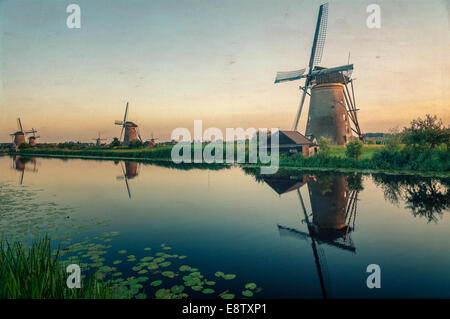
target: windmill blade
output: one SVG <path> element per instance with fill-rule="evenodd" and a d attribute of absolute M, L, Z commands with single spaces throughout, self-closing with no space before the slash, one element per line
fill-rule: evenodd
<path fill-rule="evenodd" d="M 24 184 L 23 183 L 24 174 L 24 170 L 22 170 L 21 173 L 20 181 L 20 185 Z"/>
<path fill-rule="evenodd" d="M 313 44 L 311 52 L 309 67 L 311 72 L 312 68 L 316 65 L 318 65 L 321 61 L 326 35 L 327 28 L 328 10 L 328 2 L 320 6 L 316 27 L 315 32 Z"/>
<path fill-rule="evenodd" d="M 115 123 L 115 125 L 124 125 L 124 123 L 125 122 L 121 121 L 116 120 Z"/>
<path fill-rule="evenodd" d="M 18 125 L 20 132 L 23 132 L 23 130 L 20 118 L 17 118 Z"/>
<path fill-rule="evenodd" d="M 350 73 L 353 69 L 353 64 L 350 64 L 346 65 L 330 68 L 321 69 L 312 71 L 311 74 L 312 77 L 320 75 L 322 75 L 339 72 L 345 72 Z"/>
<path fill-rule="evenodd" d="M 304 68 L 302 69 L 293 71 L 281 72 L 277 72 L 275 82 L 273 83 L 278 83 L 287 81 L 291 81 L 299 79 L 305 76 L 301 76 L 305 73 L 306 69 L 307 68 Z"/>
<path fill-rule="evenodd" d="M 128 109 L 129 104 L 127 101 L 125 113 L 124 115 L 123 124 L 125 125 L 127 119 Z"/>
<path fill-rule="evenodd" d="M 128 195 L 131 200 L 131 194 L 128 182 L 128 178 L 127 178 L 125 170 L 123 166 L 123 162 L 121 162 L 120 161 L 122 170 L 124 177 L 125 181 L 128 194 Z"/>
<path fill-rule="evenodd" d="M 309 84 L 309 78 L 307 78 L 305 84 L 304 89 L 303 87 L 303 92 L 299 107 L 296 118 L 293 128 L 294 131 L 298 130 L 297 129 L 301 114 L 308 88 Z"/>
<path fill-rule="evenodd" d="M 143 142 L 142 138 L 141 137 L 139 127 L 137 127 L 137 134 L 141 142 Z"/>
<path fill-rule="evenodd" d="M 119 141 L 122 140 L 123 130 L 124 132 L 125 125 L 122 126 L 122 127 L 120 136 Z"/>

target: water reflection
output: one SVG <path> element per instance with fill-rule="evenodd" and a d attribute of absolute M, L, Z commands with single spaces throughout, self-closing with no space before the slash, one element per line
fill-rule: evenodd
<path fill-rule="evenodd" d="M 14 156 L 12 157 L 13 161 L 13 165 L 12 168 L 16 170 L 21 172 L 19 180 L 19 184 L 22 185 L 23 183 L 25 170 L 35 173 L 37 172 L 36 163 L 36 158 L 27 157 L 19 156 Z M 31 163 L 33 165 L 28 165 L 28 167 L 27 168 L 27 163 Z"/>
<path fill-rule="evenodd" d="M 268 185 L 279 195 L 293 191 L 297 193 L 303 218 L 300 223 L 306 224 L 306 230 L 281 225 L 277 225 L 281 236 L 290 236 L 311 242 L 311 246 L 323 297 L 328 298 L 330 289 L 327 284 L 328 271 L 324 253 L 320 245 L 324 244 L 355 253 L 356 249 L 350 235 L 355 228 L 355 224 L 358 196 L 358 192 L 362 190 L 361 176 L 356 175 L 351 177 L 328 175 L 304 175 L 301 179 L 294 176 L 279 176 L 263 178 L 264 182 Z M 301 189 L 306 188 L 308 192 L 311 211 L 308 213 Z"/>
<path fill-rule="evenodd" d="M 121 169 L 123 175 L 115 177 L 119 180 L 124 180 L 129 198 L 130 200 L 131 198 L 131 192 L 128 180 L 134 178 L 139 174 L 140 168 L 141 163 L 135 162 L 126 161 L 124 162 L 120 162 Z M 115 162 L 116 166 L 119 162 Z"/>
<path fill-rule="evenodd" d="M 403 201 L 406 208 L 410 209 L 414 217 L 424 218 L 429 222 L 437 222 L 442 216 L 444 211 L 450 209 L 450 197 L 448 192 L 450 183 L 449 179 L 442 179 L 426 178 L 414 176 L 399 176 L 378 174 L 380 175 L 373 175 L 373 179 L 376 185 L 383 190 L 385 199 L 396 205 Z"/>

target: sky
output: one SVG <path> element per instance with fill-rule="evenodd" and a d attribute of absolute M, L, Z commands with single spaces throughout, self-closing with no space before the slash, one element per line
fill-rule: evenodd
<path fill-rule="evenodd" d="M 138 123 L 144 141 L 154 136 L 167 141 L 175 127 L 185 127 L 192 130 L 194 120 L 203 120 L 203 127 L 233 128 L 242 127 L 291 129 L 300 100 L 299 81 L 274 84 L 275 72 L 299 69 L 307 66 L 319 7 L 324 1 L 305 0 L 112 0 L 0 0 L 0 142 L 11 142 L 10 134 L 17 130 L 16 118 L 20 116 L 25 130 L 36 128 L 43 142 L 90 141 L 101 133 L 102 137 L 111 138 L 120 135 L 120 127 L 114 125 L 114 120 L 122 120 L 126 102 L 130 103 L 129 120 Z M 447 126 L 450 121 L 450 18 L 449 0 L 377 0 L 365 1 L 335 0 L 329 2 L 328 29 L 321 66 L 330 67 L 346 64 L 350 53 L 350 63 L 354 64 L 353 74 L 360 126 L 363 132 L 386 132 L 393 128 L 405 126 L 413 119 L 428 113 L 438 115 Z M 73 2 L 81 7 L 81 29 L 68 29 L 66 7 Z M 368 29 L 366 7 L 373 2 L 381 7 L 381 28 Z M 301 120 L 299 130 L 304 132 L 308 99 Z"/>

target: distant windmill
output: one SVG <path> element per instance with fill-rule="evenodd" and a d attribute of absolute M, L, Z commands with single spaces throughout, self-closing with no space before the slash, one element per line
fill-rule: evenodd
<path fill-rule="evenodd" d="M 305 85 L 300 89 L 303 91 L 299 107 L 292 130 L 297 130 L 303 107 L 305 100 L 306 94 L 310 95 L 309 115 L 307 119 L 307 124 L 305 136 L 311 139 L 318 139 L 322 136 L 331 139 L 331 143 L 337 145 L 344 145 L 351 139 L 352 135 L 351 130 L 355 132 L 361 140 L 362 134 L 358 122 L 353 87 L 353 81 L 350 77 L 353 69 L 353 64 L 349 64 L 337 67 L 330 68 L 326 68 L 318 66 L 321 61 L 326 35 L 328 11 L 328 2 L 320 6 L 308 68 L 308 72 L 305 75 L 306 67 L 300 70 L 287 72 L 278 72 L 276 76 L 275 83 L 296 80 L 306 78 Z M 350 95 L 347 83 L 350 83 L 352 92 Z M 350 126 L 350 120 L 352 121 L 354 128 Z"/>
<path fill-rule="evenodd" d="M 104 138 L 102 139 L 100 135 L 100 131 L 98 134 L 98 138 L 93 138 L 94 141 L 96 141 L 96 146 L 99 147 L 102 145 L 102 141 L 107 140 Z"/>
<path fill-rule="evenodd" d="M 13 142 L 16 147 L 19 147 L 21 144 L 26 143 L 25 138 L 25 132 L 24 132 L 20 118 L 17 118 L 18 129 L 19 129 L 18 131 L 12 134 L 9 135 L 13 137 Z"/>
<path fill-rule="evenodd" d="M 142 143 L 142 140 L 138 127 L 139 126 L 134 123 L 135 122 L 127 121 L 129 103 L 127 102 L 123 121 L 115 121 L 115 125 L 119 125 L 123 127 L 122 128 L 119 140 L 122 140 L 122 136 L 125 129 L 125 133 L 124 137 L 123 142 L 124 145 L 128 145 L 131 141 L 136 140 L 140 140 Z"/>
<path fill-rule="evenodd" d="M 36 134 L 37 132 L 35 128 L 31 128 L 33 129 L 30 131 L 24 132 L 27 134 L 34 134 L 28 138 L 29 142 L 30 147 L 31 146 L 35 146 L 36 144 L 36 139 L 39 138 L 40 138 L 40 136 L 36 136 L 35 132 Z"/>

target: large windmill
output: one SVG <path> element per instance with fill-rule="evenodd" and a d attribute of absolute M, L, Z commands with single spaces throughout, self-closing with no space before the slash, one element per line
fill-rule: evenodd
<path fill-rule="evenodd" d="M 344 176 L 334 177 L 330 180 L 320 180 L 313 176 L 305 176 L 301 179 L 276 177 L 264 178 L 264 181 L 276 192 L 281 195 L 295 190 L 300 201 L 304 217 L 302 221 L 307 227 L 307 231 L 303 231 L 292 227 L 277 225 L 280 235 L 293 237 L 305 240 L 310 242 L 313 254 L 322 294 L 325 299 L 329 297 L 331 292 L 328 275 L 328 267 L 322 245 L 326 245 L 350 252 L 355 253 L 356 249 L 349 233 L 355 229 L 355 222 L 357 206 L 357 191 L 350 191 L 346 180 Z M 301 192 L 302 187 L 307 187 L 310 199 L 311 212 L 308 214 Z"/>
<path fill-rule="evenodd" d="M 318 139 L 322 136 L 331 139 L 331 143 L 335 145 L 345 145 L 352 137 L 351 131 L 355 132 L 361 140 L 362 134 L 358 122 L 353 87 L 353 81 L 350 77 L 353 69 L 353 64 L 349 64 L 337 67 L 330 68 L 326 68 L 318 66 L 321 61 L 326 35 L 328 11 L 328 2 L 320 6 L 308 68 L 287 72 L 278 72 L 276 76 L 275 83 L 298 80 L 305 77 L 305 83 L 303 87 L 300 87 L 302 94 L 299 107 L 293 127 L 294 132 L 297 129 L 307 93 L 310 97 L 309 115 L 307 119 L 307 123 L 305 136 L 311 139 Z M 348 86 L 349 83 L 351 87 L 351 95 Z M 352 128 L 350 124 L 351 120 L 353 124 Z"/>
<path fill-rule="evenodd" d="M 40 136 L 36 136 L 37 130 L 34 128 L 31 129 L 33 130 L 25 132 L 25 134 L 31 134 L 33 135 L 28 138 L 29 144 L 31 146 L 35 146 L 36 144 L 36 139 L 39 138 L 40 138 Z"/>
<path fill-rule="evenodd" d="M 14 133 L 9 135 L 13 137 L 13 144 L 16 146 L 14 147 L 19 147 L 21 144 L 26 143 L 25 138 L 25 136 L 26 132 L 24 132 L 20 118 L 17 118 L 18 129 L 19 130 Z"/>
<path fill-rule="evenodd" d="M 131 141 L 136 140 L 140 140 L 142 143 L 142 139 L 139 130 L 138 125 L 133 122 L 129 121 L 127 121 L 129 103 L 127 102 L 123 120 L 121 121 L 115 121 L 115 125 L 119 125 L 123 127 L 122 128 L 119 140 L 122 140 L 122 136 L 125 130 L 125 133 L 123 141 L 123 145 L 128 145 Z"/>

